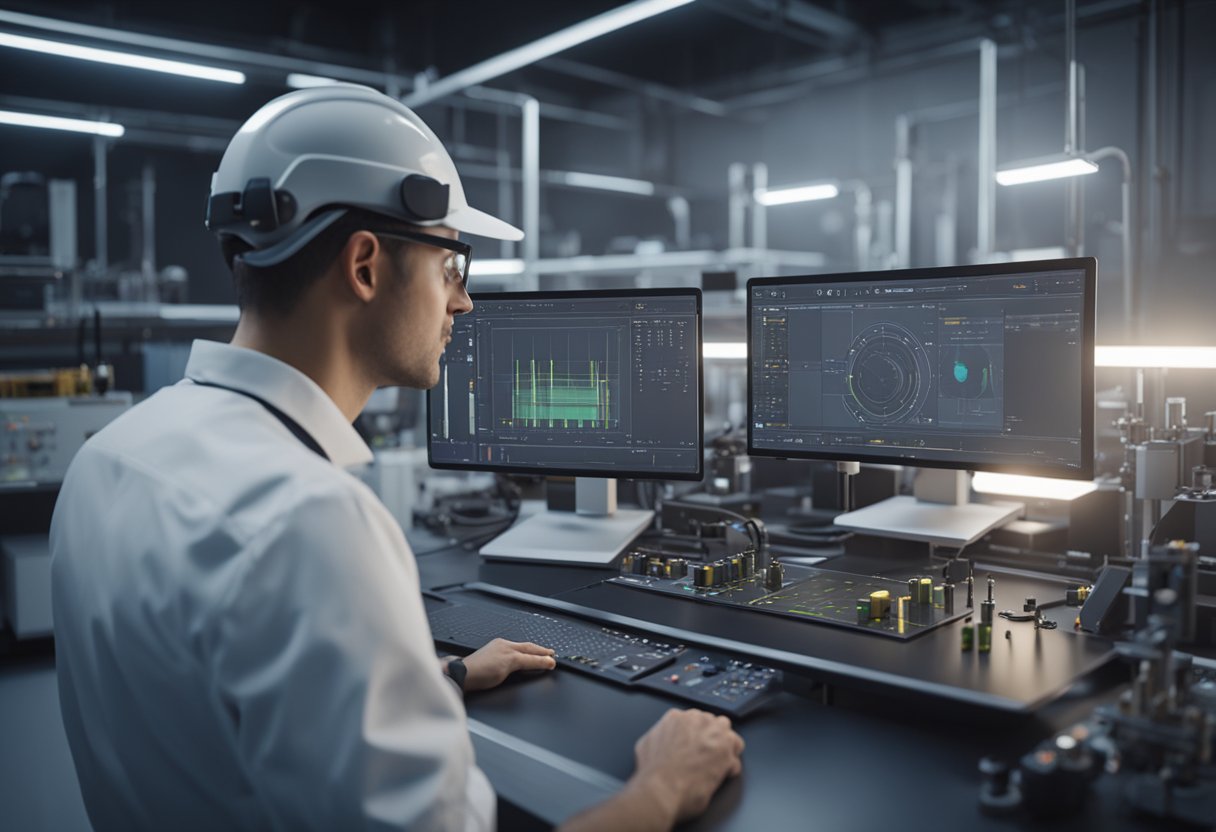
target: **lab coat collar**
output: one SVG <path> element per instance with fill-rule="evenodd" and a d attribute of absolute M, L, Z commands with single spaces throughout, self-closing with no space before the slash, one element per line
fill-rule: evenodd
<path fill-rule="evenodd" d="M 310 378 L 295 368 L 262 352 L 229 344 L 203 340 L 194 340 L 185 372 L 186 380 L 208 382 L 248 392 L 270 403 L 292 418 L 314 438 L 334 464 L 346 468 L 369 464 L 373 458 L 371 451 L 329 396 Z"/>

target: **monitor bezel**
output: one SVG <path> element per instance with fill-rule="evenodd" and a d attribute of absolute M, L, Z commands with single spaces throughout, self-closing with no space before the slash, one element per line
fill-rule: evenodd
<path fill-rule="evenodd" d="M 564 476 L 611 479 L 640 479 L 660 481 L 700 481 L 704 479 L 705 462 L 704 435 L 705 406 L 704 400 L 703 318 L 702 289 L 693 287 L 678 288 L 532 291 L 476 293 L 470 295 L 476 309 L 477 302 L 520 300 L 680 298 L 691 297 L 695 299 L 697 377 L 698 381 L 697 410 L 697 470 L 693 472 L 657 472 L 645 470 L 616 470 L 608 473 L 600 469 L 591 471 L 569 468 L 509 465 L 486 463 L 459 463 L 437 462 L 433 458 L 431 388 L 426 391 L 426 433 L 428 465 L 435 470 L 479 471 L 537 476 Z"/>
<path fill-rule="evenodd" d="M 1096 257 L 1082 257 L 1007 263 L 778 277 L 755 277 L 747 281 L 746 327 L 747 331 L 747 443 L 749 455 L 781 459 L 841 460 L 915 467 L 991 472 L 1083 480 L 1093 480 L 1095 467 L 1094 376 L 1096 269 Z M 1025 465 L 928 459 L 879 453 L 851 452 L 847 454 L 828 451 L 792 450 L 788 451 L 756 447 L 754 441 L 754 370 L 750 352 L 753 342 L 754 287 L 785 284 L 810 285 L 819 283 L 872 282 L 883 281 L 997 276 L 1028 273 L 1079 270 L 1084 274 L 1084 292 L 1082 318 L 1082 394 L 1081 467 L 1077 468 L 1042 463 Z"/>

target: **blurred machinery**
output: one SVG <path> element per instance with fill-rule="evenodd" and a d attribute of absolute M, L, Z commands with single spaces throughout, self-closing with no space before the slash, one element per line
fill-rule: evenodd
<path fill-rule="evenodd" d="M 6 621 L 18 639 L 51 633 L 49 523 L 57 493 L 72 459 L 85 441 L 132 406 L 132 394 L 108 390 L 111 378 L 107 365 L 79 368 L 0 374 L 0 599 L 0 619 Z"/>
<path fill-rule="evenodd" d="M 1143 551 L 1153 530 L 1162 519 L 1164 502 L 1175 500 L 1179 495 L 1211 489 L 1211 468 L 1216 467 L 1216 412 L 1206 413 L 1203 427 L 1190 427 L 1187 417 L 1186 399 L 1181 397 L 1165 397 L 1162 409 L 1163 423 L 1158 427 L 1150 425 L 1145 418 L 1143 375 L 1139 379 L 1136 413 L 1123 416 L 1116 423 L 1124 449 L 1124 458 L 1119 474 L 1125 496 L 1124 515 L 1124 556 L 1135 557 Z"/>
<path fill-rule="evenodd" d="M 981 807 L 990 814 L 1024 813 L 1034 818 L 1070 817 L 1081 813 L 1095 791 L 1103 800 L 1118 800 L 1127 811 L 1208 827 L 1216 816 L 1216 663 L 1178 652 L 1176 647 L 1196 639 L 1195 595 L 1198 545 L 1178 541 L 1152 548 L 1136 564 L 1130 587 L 1123 590 L 1130 598 L 1135 628 L 1129 639 L 1117 645 L 1118 654 L 1133 666 L 1132 685 L 1114 704 L 1099 706 L 1091 716 L 1046 740 L 1012 767 L 995 758 L 981 760 Z"/>
<path fill-rule="evenodd" d="M 44 311 L 59 284 L 74 275 L 77 263 L 76 205 L 76 183 L 68 180 L 46 180 L 39 174 L 31 172 L 11 172 L 0 177 L 0 310 Z"/>

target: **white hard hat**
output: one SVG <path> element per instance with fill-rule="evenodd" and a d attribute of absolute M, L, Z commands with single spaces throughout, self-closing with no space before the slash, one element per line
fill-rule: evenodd
<path fill-rule="evenodd" d="M 455 165 L 437 137 L 416 114 L 400 102 L 371 88 L 348 83 L 295 91 L 270 101 L 248 119 L 231 141 L 212 180 L 206 223 L 209 230 L 238 236 L 256 250 L 241 257 L 252 266 L 268 266 L 283 262 L 352 208 L 366 209 L 416 226 L 445 226 L 455 230 L 502 240 L 520 240 L 524 233 L 505 222 L 468 205 Z"/>

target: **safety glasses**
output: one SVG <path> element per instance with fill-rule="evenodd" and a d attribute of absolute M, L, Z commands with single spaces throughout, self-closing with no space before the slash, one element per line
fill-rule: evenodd
<path fill-rule="evenodd" d="M 371 230 L 375 235 L 420 243 L 448 250 L 452 253 L 444 261 L 445 280 L 450 284 L 458 280 L 467 292 L 469 268 L 471 261 L 471 246 L 464 242 L 441 236 L 428 234 L 420 232 Z"/>

